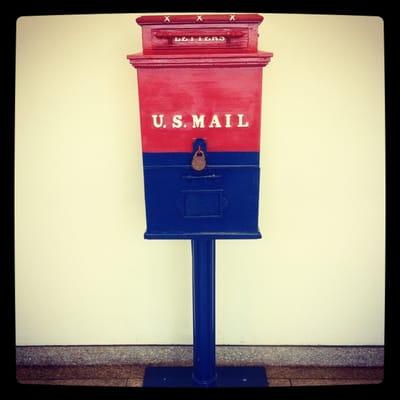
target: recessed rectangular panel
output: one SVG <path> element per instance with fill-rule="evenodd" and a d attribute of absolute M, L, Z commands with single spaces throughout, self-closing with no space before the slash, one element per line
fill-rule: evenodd
<path fill-rule="evenodd" d="M 188 218 L 221 217 L 222 215 L 222 190 L 187 190 L 183 192 L 184 196 L 184 217 Z"/>

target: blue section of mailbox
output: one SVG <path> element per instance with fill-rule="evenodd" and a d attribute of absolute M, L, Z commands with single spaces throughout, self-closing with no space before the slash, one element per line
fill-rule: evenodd
<path fill-rule="evenodd" d="M 196 171 L 191 167 L 192 153 L 143 153 L 146 207 L 147 230 L 145 234 L 146 239 L 193 239 L 203 237 L 218 239 L 255 239 L 261 237 L 258 227 L 259 169 L 259 152 L 206 152 L 207 167 L 201 171 Z"/>

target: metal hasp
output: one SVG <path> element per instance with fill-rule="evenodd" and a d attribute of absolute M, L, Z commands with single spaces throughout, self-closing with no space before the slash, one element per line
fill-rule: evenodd
<path fill-rule="evenodd" d="M 261 239 L 258 223 L 260 169 L 259 164 L 261 115 L 262 70 L 270 61 L 272 54 L 258 50 L 258 26 L 264 18 L 256 14 L 216 14 L 212 15 L 185 15 L 143 16 L 136 19 L 142 30 L 143 53 L 126 56 L 137 70 L 147 229 L 144 235 L 145 239 L 186 239 L 191 241 L 192 250 L 193 308 L 193 367 L 147 367 L 143 386 L 174 387 L 257 387 L 268 386 L 264 367 L 216 367 L 215 310 L 215 259 L 216 239 Z"/>

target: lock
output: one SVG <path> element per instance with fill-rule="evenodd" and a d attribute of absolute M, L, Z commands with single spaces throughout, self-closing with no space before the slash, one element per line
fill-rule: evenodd
<path fill-rule="evenodd" d="M 193 169 L 197 171 L 201 171 L 205 169 L 206 165 L 206 160 L 205 156 L 204 151 L 201 150 L 200 145 L 198 149 L 195 153 L 194 153 L 191 164 Z"/>

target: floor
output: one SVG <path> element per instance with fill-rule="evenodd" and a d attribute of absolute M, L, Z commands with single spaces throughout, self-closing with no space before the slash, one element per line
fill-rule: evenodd
<path fill-rule="evenodd" d="M 18 367 L 16 372 L 17 380 L 20 384 L 70 385 L 89 386 L 115 386 L 142 387 L 145 365 L 107 365 L 95 366 L 22 366 Z M 266 371 L 270 387 L 277 386 L 312 386 L 335 385 L 370 384 L 382 383 L 383 377 L 383 368 L 377 367 L 290 367 L 266 366 Z"/>

